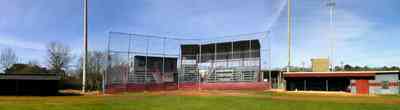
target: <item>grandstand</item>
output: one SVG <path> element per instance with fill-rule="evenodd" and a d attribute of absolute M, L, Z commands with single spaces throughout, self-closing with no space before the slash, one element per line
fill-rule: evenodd
<path fill-rule="evenodd" d="M 108 52 L 108 60 L 107 73 L 105 76 L 105 92 L 135 91 L 154 90 L 200 89 L 265 89 L 269 87 L 267 83 L 263 82 L 261 71 L 261 43 L 265 37 L 265 33 L 255 33 L 232 37 L 224 37 L 213 39 L 181 39 L 147 35 L 133 34 L 114 32 L 110 32 Z"/>

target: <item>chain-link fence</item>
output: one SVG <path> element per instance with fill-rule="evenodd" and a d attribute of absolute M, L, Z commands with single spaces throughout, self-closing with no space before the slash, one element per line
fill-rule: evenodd
<path fill-rule="evenodd" d="M 108 61 L 107 74 L 105 75 L 106 91 L 110 92 L 117 91 L 130 91 L 153 90 L 174 90 L 180 88 L 202 88 L 205 84 L 218 83 L 230 84 L 241 83 L 256 83 L 262 81 L 261 66 L 261 51 L 262 43 L 267 34 L 263 32 L 243 35 L 224 37 L 212 39 L 182 39 L 156 36 L 133 34 L 114 32 L 110 32 L 108 42 Z"/>

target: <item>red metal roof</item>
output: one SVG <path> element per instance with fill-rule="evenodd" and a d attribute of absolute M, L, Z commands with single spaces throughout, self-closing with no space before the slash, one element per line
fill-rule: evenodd
<path fill-rule="evenodd" d="M 377 74 L 397 73 L 399 73 L 399 71 L 339 71 L 337 72 L 286 72 L 283 74 L 285 78 L 294 77 L 359 77 L 357 78 L 364 77 L 373 77 Z"/>

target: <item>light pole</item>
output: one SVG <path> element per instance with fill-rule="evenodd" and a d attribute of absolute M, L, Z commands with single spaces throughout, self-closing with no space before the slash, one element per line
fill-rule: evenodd
<path fill-rule="evenodd" d="M 88 46 L 87 39 L 88 41 L 87 37 L 88 33 L 87 32 L 87 23 L 88 25 L 87 20 L 87 0 L 84 0 L 84 20 L 83 24 L 84 28 L 83 32 L 84 42 L 84 53 L 83 68 L 82 84 L 82 92 L 85 93 L 86 79 L 86 74 L 87 58 Z"/>
<path fill-rule="evenodd" d="M 330 24 L 329 29 L 330 45 L 330 50 L 329 48 L 330 52 L 328 53 L 330 53 L 329 57 L 331 69 L 331 71 L 335 71 L 334 58 L 334 50 L 335 52 L 334 43 L 335 41 L 334 37 L 335 39 L 334 24 L 334 14 L 335 14 L 334 10 L 336 5 L 335 0 L 328 0 L 327 5 L 328 8 L 329 6 L 330 14 Z"/>
<path fill-rule="evenodd" d="M 288 24 L 288 61 L 287 68 L 287 72 L 290 72 L 291 62 L 291 39 L 292 41 L 291 37 L 291 33 L 292 35 L 291 30 L 291 21 L 292 23 L 291 18 L 291 0 L 288 0 L 287 3 L 287 8 L 288 14 L 287 12 L 288 16 L 287 14 L 288 19 L 287 17 L 288 21 L 287 20 Z"/>
<path fill-rule="evenodd" d="M 269 71 L 268 76 L 269 74 L 268 79 L 270 86 L 272 83 L 272 78 L 271 80 L 272 74 L 272 42 L 271 31 L 269 31 L 268 34 L 267 38 L 269 38 L 268 41 L 269 41 L 268 44 L 268 52 L 269 50 L 268 55 L 268 64 L 269 62 L 268 66 L 269 70 L 268 73 Z"/>

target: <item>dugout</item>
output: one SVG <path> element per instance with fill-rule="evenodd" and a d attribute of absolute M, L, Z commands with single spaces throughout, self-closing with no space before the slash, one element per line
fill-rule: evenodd
<path fill-rule="evenodd" d="M 61 77 L 55 74 L 0 74 L 0 95 L 55 95 L 58 93 L 58 89 L 60 78 Z"/>
<path fill-rule="evenodd" d="M 346 72 L 288 72 L 284 73 L 284 78 L 286 82 L 286 89 L 290 91 L 300 90 L 303 91 L 350 91 L 351 81 L 352 80 L 370 80 L 374 79 L 375 73 L 376 72 L 352 72 L 348 71 Z"/>
<path fill-rule="evenodd" d="M 362 94 L 399 94 L 399 75 L 399 71 L 340 71 L 338 72 L 284 72 L 284 78 L 286 82 L 286 90 L 291 91 L 297 91 L 295 90 L 304 91 L 345 91 L 353 93 Z"/>

